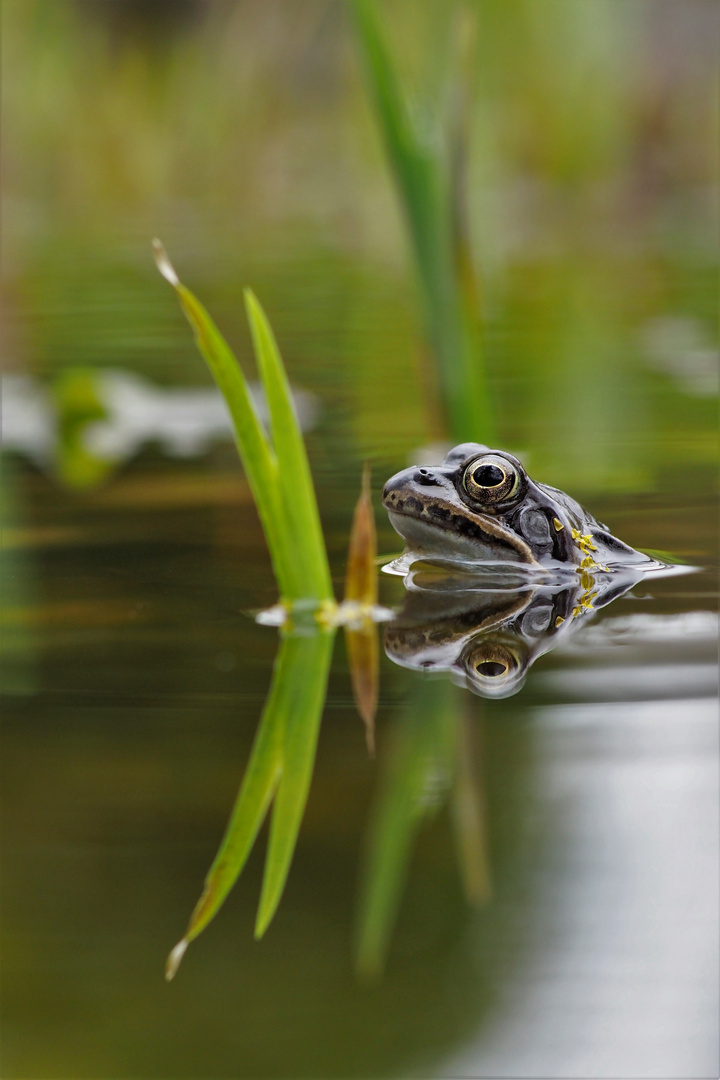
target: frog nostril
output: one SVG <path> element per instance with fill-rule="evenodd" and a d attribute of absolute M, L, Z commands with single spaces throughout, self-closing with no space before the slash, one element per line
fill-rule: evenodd
<path fill-rule="evenodd" d="M 426 486 L 438 485 L 438 481 L 432 469 L 420 468 L 415 471 L 413 478 L 416 483 Z"/>

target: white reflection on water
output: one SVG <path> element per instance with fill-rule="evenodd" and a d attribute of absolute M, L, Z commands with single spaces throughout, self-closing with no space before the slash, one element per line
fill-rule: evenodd
<path fill-rule="evenodd" d="M 621 670 L 589 667 L 552 673 L 545 683 L 562 696 L 572 695 L 588 677 L 601 700 L 549 705 L 533 710 L 540 793 L 536 807 L 552 840 L 534 865 L 535 886 L 520 919 L 530 957 L 505 979 L 500 1002 L 473 1043 L 439 1070 L 441 1077 L 713 1077 L 718 1075 L 718 710 L 715 696 L 680 696 L 684 689 L 706 687 L 714 683 L 716 662 L 709 658 L 707 664 L 679 665 L 665 681 L 662 660 L 654 668 L 626 665 L 621 683 L 654 698 L 674 680 L 683 682 L 680 692 L 667 700 L 613 700 Z M 681 649 L 683 619 L 648 620 L 643 624 L 650 637 Z M 700 613 L 692 616 L 695 641 L 712 645 L 716 618 Z M 599 625 L 595 637 L 610 642 L 617 627 Z M 463 947 L 474 948 L 472 929 Z M 642 651 L 642 639 L 633 653 L 636 659 Z"/>
<path fill-rule="evenodd" d="M 675 649 L 678 643 L 705 642 L 716 643 L 718 634 L 718 615 L 713 611 L 689 611 L 666 616 L 643 613 L 607 619 L 586 628 L 582 636 L 569 640 L 562 652 L 579 652 L 595 656 L 600 648 L 619 647 L 626 648 L 628 644 L 672 642 Z M 673 567 L 674 571 L 692 568 Z"/>
<path fill-rule="evenodd" d="M 212 387 L 160 387 L 134 373 L 115 369 L 98 369 L 88 372 L 93 376 L 98 397 L 106 412 L 105 418 L 86 424 L 84 435 L 85 448 L 100 460 L 121 462 L 133 457 L 148 443 L 155 443 L 170 457 L 195 457 L 205 453 L 216 440 L 232 439 L 232 427 L 227 407 L 220 392 Z M 2 439 L 4 448 L 19 451 L 44 468 L 51 462 L 57 436 L 57 414 L 52 396 L 43 384 L 26 375 L 7 375 L 2 377 Z M 314 425 L 317 414 L 317 401 L 313 394 L 295 389 L 293 397 L 302 430 L 310 430 Z M 254 383 L 251 390 L 260 416 L 265 419 L 267 411 L 262 388 Z"/>
<path fill-rule="evenodd" d="M 611 666 L 552 672 L 538 677 L 536 685 L 551 691 L 559 697 L 592 700 L 600 698 L 622 704 L 630 700 L 653 700 L 671 697 L 694 698 L 711 696 L 717 692 L 718 680 L 718 669 L 712 664 L 688 662 L 683 664 L 669 663 L 659 667 L 655 665 Z"/>
<path fill-rule="evenodd" d="M 577 658 L 584 658 L 585 664 L 547 672 L 537 676 L 536 687 L 559 699 L 626 701 L 708 697 L 718 694 L 717 650 L 718 646 L 718 620 L 715 612 L 697 611 L 668 616 L 655 616 L 643 613 L 612 619 L 587 628 L 583 634 L 558 650 L 558 656 L 577 662 Z"/>

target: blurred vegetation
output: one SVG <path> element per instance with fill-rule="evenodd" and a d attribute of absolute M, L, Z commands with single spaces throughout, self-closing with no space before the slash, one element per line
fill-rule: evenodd
<path fill-rule="evenodd" d="M 444 117 L 433 116 L 428 107 L 415 122 L 398 80 L 395 63 L 385 41 L 373 0 L 354 0 L 358 37 L 367 72 L 368 87 L 408 225 L 419 283 L 422 309 L 442 400 L 446 434 L 454 443 L 471 440 L 494 444 L 492 410 L 482 355 L 479 297 L 467 230 L 465 199 L 465 153 L 461 93 L 452 94 L 453 111 Z"/>
<path fill-rule="evenodd" d="M 105 418 L 108 412 L 101 397 L 93 369 L 81 369 L 69 367 L 62 371 L 52 386 L 53 396 L 57 411 L 58 425 L 55 459 L 55 468 L 58 476 L 65 484 L 79 489 L 92 488 L 109 477 L 114 469 L 114 463 L 99 457 L 88 447 L 86 439 L 87 427 L 94 422 Z"/>
<path fill-rule="evenodd" d="M 356 967 L 363 980 L 374 981 L 382 975 L 402 900 L 417 834 L 450 803 L 457 856 L 466 902 L 479 907 L 490 899 L 490 872 L 486 847 L 482 780 L 474 771 L 473 733 L 478 726 L 477 708 L 470 711 L 453 684 L 436 680 L 414 681 L 407 712 L 398 720 L 388 740 L 379 785 L 365 843 L 365 856 L 361 875 L 357 922 Z"/>
<path fill-rule="evenodd" d="M 341 455 L 395 463 L 446 431 L 424 340 L 428 304 L 415 292 L 405 233 L 359 63 L 357 38 L 348 6 L 325 0 L 164 4 L 143 15 L 136 3 L 93 4 L 67 0 L 6 0 L 3 9 L 5 364 L 50 378 L 70 365 L 127 367 L 165 383 L 196 383 L 197 361 L 171 298 L 158 290 L 147 254 L 147 237 L 160 233 L 212 308 L 243 364 L 253 362 L 236 295 L 237 282 L 253 280 L 286 347 L 290 379 L 320 394 L 326 419 L 309 448 L 322 478 Z M 648 329 L 667 317 L 688 321 L 712 349 L 715 320 L 715 188 L 717 8 L 713 3 L 635 0 L 479 0 L 453 3 L 389 1 L 382 5 L 383 30 L 413 126 L 431 146 L 453 136 L 452 117 L 463 116 L 465 231 L 482 306 L 484 358 L 499 444 L 520 452 L 537 476 L 583 494 L 599 489 L 633 491 L 684 482 L 690 466 L 707 478 L 715 456 L 715 401 L 689 392 L 680 377 L 658 368 L 646 347 Z"/>

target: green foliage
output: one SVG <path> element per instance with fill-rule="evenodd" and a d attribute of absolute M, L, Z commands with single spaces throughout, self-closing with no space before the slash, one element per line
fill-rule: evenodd
<path fill-rule="evenodd" d="M 68 486 L 82 490 L 93 488 L 108 478 L 116 468 L 115 463 L 99 457 L 88 448 L 86 441 L 87 426 L 106 418 L 107 412 L 98 384 L 97 374 L 93 369 L 67 368 L 55 381 L 52 391 L 57 409 L 58 425 L 55 455 L 55 468 L 59 479 Z"/>
<path fill-rule="evenodd" d="M 330 602 L 333 598 L 329 568 L 308 461 L 282 361 L 271 329 L 262 308 L 251 290 L 245 290 L 245 301 L 259 370 L 266 393 L 269 416 L 269 432 L 265 431 L 250 394 L 247 381 L 235 357 L 205 309 L 188 289 L 181 284 L 159 241 L 154 241 L 157 267 L 178 293 L 181 305 L 194 331 L 198 347 L 227 403 L 233 423 L 236 443 L 262 522 L 283 601 L 290 603 L 306 599 Z"/>
<path fill-rule="evenodd" d="M 270 805 L 274 801 L 266 863 L 255 931 L 258 938 L 263 935 L 274 915 L 282 895 L 295 848 L 311 780 L 335 632 L 329 629 L 309 634 L 284 633 L 274 670 L 272 683 L 239 793 L 222 844 L 207 876 L 203 893 L 193 913 L 185 936 L 171 954 L 167 965 L 167 977 L 172 978 L 187 946 L 208 924 L 219 909 L 242 871 Z"/>
<path fill-rule="evenodd" d="M 446 800 L 453 777 L 457 726 L 456 719 L 457 701 L 446 683 L 428 681 L 421 686 L 422 701 L 395 731 L 371 824 L 363 876 L 358 925 L 357 968 L 362 977 L 373 979 L 381 976 L 408 872 L 414 840 L 424 821 L 432 817 Z"/>
<path fill-rule="evenodd" d="M 233 422 L 235 439 L 262 521 L 284 605 L 318 614 L 335 606 L 331 580 L 312 478 L 284 367 L 270 325 L 254 294 L 246 289 L 245 300 L 257 362 L 268 404 L 269 433 L 262 426 L 240 365 L 203 306 L 179 280 L 159 240 L 153 243 L 159 271 L 175 288 L 201 351 L 228 405 Z M 172 979 L 189 942 L 204 929 L 219 909 L 242 870 L 271 803 L 275 799 L 262 889 L 256 924 L 256 937 L 262 937 L 279 904 L 291 863 L 311 781 L 335 630 L 311 619 L 310 627 L 284 629 L 271 685 L 250 758 L 227 831 L 185 935 L 169 956 L 166 975 Z"/>
<path fill-rule="evenodd" d="M 400 87 L 397 72 L 379 26 L 372 0 L 354 0 L 353 7 L 372 101 L 409 228 L 422 297 L 423 311 L 427 332 L 438 370 L 438 376 L 450 435 L 457 441 L 474 439 L 493 442 L 492 412 L 483 361 L 478 296 L 459 199 L 461 186 L 456 172 L 446 161 L 440 147 L 424 136 L 412 119 Z"/>
<path fill-rule="evenodd" d="M 480 779 L 471 765 L 475 755 L 471 733 L 477 724 L 477 714 L 465 711 L 458 691 L 445 681 L 430 680 L 414 685 L 408 712 L 394 728 L 368 833 L 358 917 L 356 964 L 359 976 L 372 981 L 382 975 L 410 867 L 413 847 L 422 826 L 449 804 L 459 869 L 466 901 L 473 906 L 486 903 L 490 896 L 490 883 L 483 815 L 483 799 Z"/>

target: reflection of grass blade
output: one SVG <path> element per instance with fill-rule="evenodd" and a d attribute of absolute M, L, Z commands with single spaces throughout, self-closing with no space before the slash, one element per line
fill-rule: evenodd
<path fill-rule="evenodd" d="M 193 913 L 185 936 L 170 954 L 166 971 L 167 978 L 173 977 L 187 946 L 208 924 L 218 911 L 243 869 L 273 797 L 277 792 L 256 933 L 260 937 L 269 923 L 280 899 L 291 861 L 310 783 L 334 636 L 332 631 L 319 631 L 309 636 L 283 636 L 274 669 L 272 685 L 264 709 L 250 758 L 226 833 L 206 879 L 204 891 Z"/>
<path fill-rule="evenodd" d="M 375 716 L 377 708 L 379 681 L 379 649 L 377 624 L 369 620 L 361 629 L 345 628 L 346 647 L 355 703 L 365 727 L 366 743 L 369 755 L 375 756 Z"/>
<path fill-rule="evenodd" d="M 345 602 L 363 605 L 368 613 L 359 627 L 346 626 L 345 633 L 347 652 L 355 701 L 366 730 L 366 739 L 369 753 L 374 755 L 374 724 L 378 695 L 379 671 L 379 653 L 377 625 L 369 615 L 370 610 L 377 604 L 378 596 L 377 570 L 376 566 L 377 544 L 370 485 L 370 470 L 367 465 L 363 471 L 362 490 L 355 509 L 349 544 L 345 590 Z"/>
<path fill-rule="evenodd" d="M 457 728 L 452 688 L 445 683 L 429 682 L 422 686 L 422 706 L 418 703 L 417 714 L 409 715 L 398 729 L 371 826 L 360 904 L 357 964 L 359 973 L 368 978 L 376 978 L 382 973 L 388 946 L 397 915 L 411 855 L 413 840 L 424 818 L 435 813 L 446 796 L 454 774 L 454 758 Z"/>
<path fill-rule="evenodd" d="M 304 598 L 331 599 L 333 595 L 329 569 L 310 469 L 287 378 L 272 330 L 261 306 L 249 288 L 244 295 L 260 374 L 266 391 L 272 439 L 278 463 L 278 479 L 280 494 L 288 520 L 286 525 L 295 544 L 294 557 L 302 591 L 297 595 Z"/>
<path fill-rule="evenodd" d="M 251 754 L 223 841 L 207 876 L 203 893 L 192 915 L 183 941 L 173 951 L 168 962 L 167 977 L 172 978 L 186 945 L 204 929 L 218 911 L 243 868 L 277 787 L 280 776 L 281 760 L 282 727 L 288 706 L 287 691 L 288 687 L 287 672 L 290 661 L 290 638 L 284 638 L 281 644 L 274 668 L 272 685 L 263 711 Z M 179 950 L 176 963 L 172 962 Z"/>
<path fill-rule="evenodd" d="M 377 810 L 370 841 L 370 851 L 360 912 L 360 927 L 357 954 L 357 965 L 359 973 L 368 978 L 377 978 L 383 970 L 388 944 L 397 915 L 410 857 L 413 837 L 422 819 L 418 809 L 418 793 L 421 786 L 423 763 L 417 760 L 409 761 L 402 747 L 398 753 L 398 759 L 391 778 L 387 780 Z"/>
<path fill-rule="evenodd" d="M 480 905 L 488 902 L 491 896 L 491 882 L 486 839 L 484 802 L 480 777 L 476 770 L 478 717 L 465 707 L 459 723 L 456 757 L 457 763 L 456 781 L 453 788 L 451 806 L 457 855 L 466 899 L 470 905 Z"/>
<path fill-rule="evenodd" d="M 157 264 L 162 274 L 176 289 L 183 309 L 195 333 L 197 344 L 226 400 L 233 422 L 236 442 L 264 528 L 282 598 L 289 601 L 307 598 L 328 599 L 332 597 L 329 572 L 305 450 L 301 439 L 281 361 L 262 310 L 252 294 L 248 298 L 248 310 L 254 340 L 258 349 L 258 363 L 265 385 L 275 442 L 272 446 L 258 416 L 242 371 L 235 357 L 205 309 L 188 289 L 181 284 L 159 241 L 154 241 Z M 299 477 L 291 498 L 287 497 L 292 481 Z M 295 511 L 295 498 L 300 508 Z"/>
<path fill-rule="evenodd" d="M 451 434 L 457 439 L 492 439 L 490 401 L 483 370 L 477 295 L 469 268 L 467 239 L 458 227 L 465 217 L 456 203 L 462 186 L 454 183 L 449 165 L 442 159 L 440 150 L 421 136 L 412 121 L 400 87 L 393 60 L 382 36 L 373 0 L 354 0 L 353 5 L 371 98 L 408 223 L 418 276 L 422 287 L 425 323 L 438 367 L 438 374 Z"/>
<path fill-rule="evenodd" d="M 312 636 L 285 639 L 288 647 L 287 706 L 283 719 L 282 759 L 280 781 L 273 809 L 269 842 L 262 889 L 255 929 L 255 936 L 261 938 L 274 915 L 284 888 L 292 859 L 312 777 L 319 727 L 324 701 L 334 638 L 333 631 L 320 631 Z"/>

